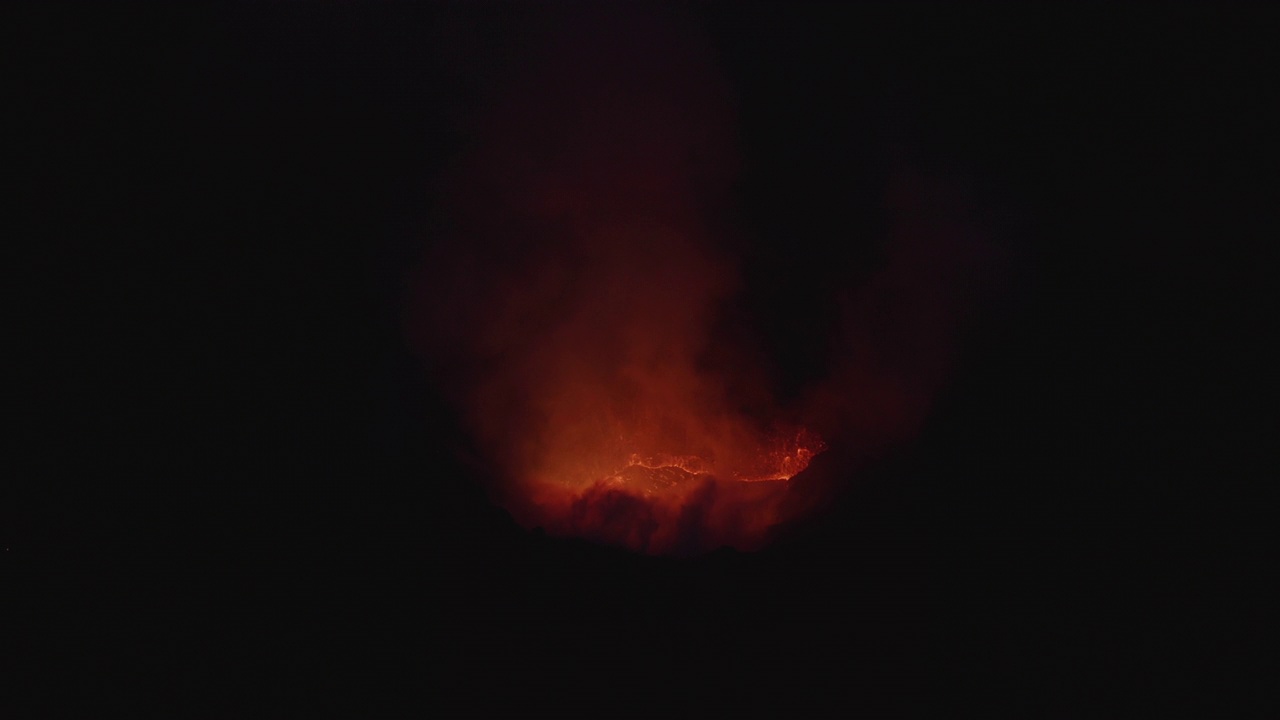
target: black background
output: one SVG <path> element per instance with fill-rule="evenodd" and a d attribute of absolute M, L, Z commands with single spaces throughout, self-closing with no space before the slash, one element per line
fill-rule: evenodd
<path fill-rule="evenodd" d="M 760 553 L 659 560 L 522 531 L 489 502 L 459 455 L 469 441 L 402 341 L 405 277 L 442 212 L 435 202 L 445 167 L 472 142 L 465 114 L 537 6 L 280 2 L 173 8 L 40 5 L 16 21 L 12 190 L 18 229 L 14 356 L 32 361 L 15 379 L 17 452 L 3 510 L 5 572 L 20 589 L 8 639 L 24 717 L 73 696 L 105 709 L 155 706 L 175 716 L 241 717 L 305 704 L 378 717 L 413 708 L 468 716 L 499 707 L 512 714 L 780 710 L 803 716 L 829 706 L 871 716 L 952 715 L 962 708 L 1047 718 L 1187 709 L 1205 716 L 1260 689 L 1245 670 L 1260 635 L 1262 604 L 1254 579 L 1271 495 L 1264 474 L 1263 305 L 1276 254 L 1266 227 L 1277 190 L 1270 150 L 1276 61 L 1265 41 L 1279 18 L 1250 6 L 1011 9 L 734 4 L 685 6 L 715 45 L 740 104 L 742 217 L 756 230 L 756 267 L 786 266 L 788 280 L 758 298 L 783 372 L 802 379 L 822 317 L 799 327 L 779 319 L 822 304 L 823 234 L 879 228 L 878 188 L 891 155 L 957 171 L 1001 200 L 1001 238 L 1015 260 L 995 301 L 964 326 L 961 361 L 921 435 L 866 472 L 825 516 Z M 443 48 L 463 31 L 484 51 L 463 67 Z"/>

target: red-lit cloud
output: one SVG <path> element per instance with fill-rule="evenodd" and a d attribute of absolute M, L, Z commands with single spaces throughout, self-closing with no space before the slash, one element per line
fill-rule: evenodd
<path fill-rule="evenodd" d="M 448 236 L 433 239 L 417 280 L 418 302 L 409 327 L 416 345 L 463 412 L 467 425 L 495 468 L 491 494 L 523 524 L 654 553 L 698 552 L 726 545 L 748 550 L 763 545 L 776 525 L 812 508 L 791 480 L 832 442 L 868 448 L 883 446 L 915 430 L 948 366 L 973 234 L 963 225 L 913 220 L 936 199 L 921 194 L 922 183 L 907 178 L 890 194 L 897 217 L 888 263 L 881 274 L 834 301 L 844 302 L 844 319 L 828 378 L 792 408 L 772 402 L 766 370 L 745 347 L 740 362 L 707 366 L 707 352 L 734 357 L 733 341 L 712 331 L 719 309 L 742 288 L 733 257 L 723 249 L 719 216 L 738 166 L 732 102 L 705 43 L 678 23 L 602 10 L 601 15 L 530 30 L 513 71 L 492 88 L 495 99 L 474 122 L 475 145 L 453 168 L 443 200 L 448 216 Z"/>

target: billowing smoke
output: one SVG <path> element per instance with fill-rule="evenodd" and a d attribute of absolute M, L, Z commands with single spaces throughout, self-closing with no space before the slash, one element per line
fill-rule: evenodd
<path fill-rule="evenodd" d="M 490 99 L 471 121 L 475 141 L 454 166 L 442 197 L 447 229 L 432 241 L 416 283 L 420 298 L 410 331 L 436 378 L 452 394 L 495 474 L 492 493 L 523 525 L 620 544 L 644 552 L 697 552 L 725 545 L 749 549 L 765 543 L 771 527 L 810 507 L 789 481 L 827 447 L 821 436 L 871 448 L 895 440 L 918 424 L 948 365 L 966 230 L 911 220 L 931 202 L 909 178 L 893 197 L 900 217 L 884 272 L 844 297 L 844 318 L 829 378 L 791 408 L 776 407 L 764 365 L 753 350 L 716 331 L 718 312 L 743 288 L 722 220 L 738 161 L 732 102 L 707 45 L 684 25 L 614 8 L 524 27 L 505 77 L 489 81 Z"/>

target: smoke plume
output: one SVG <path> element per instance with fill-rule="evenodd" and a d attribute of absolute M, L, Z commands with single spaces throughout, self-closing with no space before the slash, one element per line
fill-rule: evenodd
<path fill-rule="evenodd" d="M 842 316 L 828 377 L 790 407 L 779 407 L 758 348 L 735 346 L 737 336 L 715 330 L 721 309 L 744 288 L 722 219 L 739 161 L 731 97 L 707 43 L 680 22 L 604 8 L 523 27 L 505 74 L 486 79 L 487 99 L 469 121 L 474 142 L 459 156 L 441 197 L 448 223 L 431 243 L 416 282 L 419 301 L 409 330 L 436 379 L 451 393 L 494 474 L 491 493 L 520 523 L 654 553 L 702 551 L 725 545 L 748 549 L 764 544 L 772 527 L 813 506 L 795 494 L 815 484 L 790 481 L 832 442 L 872 449 L 904 436 L 920 423 L 949 363 L 971 234 L 923 211 L 938 205 L 917 179 L 903 177 L 889 195 L 896 220 L 885 267 L 876 277 L 840 297 Z"/>

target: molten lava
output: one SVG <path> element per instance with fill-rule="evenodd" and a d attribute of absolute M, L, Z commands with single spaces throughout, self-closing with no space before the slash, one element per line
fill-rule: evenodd
<path fill-rule="evenodd" d="M 731 469 L 720 467 L 705 458 L 695 455 L 677 455 L 659 454 L 642 456 L 636 453 L 631 454 L 623 467 L 596 481 L 612 483 L 635 488 L 649 495 L 655 490 L 665 490 L 681 484 L 690 479 L 716 475 L 740 482 L 786 481 L 807 467 L 814 455 L 825 448 L 820 439 L 804 431 L 800 431 L 792 442 L 780 442 L 772 449 L 761 453 L 758 460 L 751 466 Z"/>
<path fill-rule="evenodd" d="M 825 448 L 821 440 L 803 429 L 787 437 L 774 437 L 770 444 L 740 457 L 716 461 L 700 455 L 650 454 L 631 453 L 612 470 L 599 475 L 596 462 L 567 463 L 553 475 L 529 480 L 524 490 L 533 501 L 517 514 L 524 523 L 543 527 L 553 534 L 579 536 L 648 553 L 689 553 L 724 546 L 753 550 L 766 542 L 769 530 L 786 518 L 782 505 L 789 480 L 807 467 L 811 459 Z"/>

